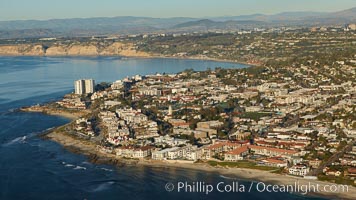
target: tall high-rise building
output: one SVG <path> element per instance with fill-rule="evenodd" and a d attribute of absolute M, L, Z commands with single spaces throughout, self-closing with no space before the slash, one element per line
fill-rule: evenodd
<path fill-rule="evenodd" d="M 90 93 L 94 93 L 94 90 L 95 84 L 93 79 L 88 79 L 86 80 L 85 81 L 85 92 L 86 94 Z"/>
<path fill-rule="evenodd" d="M 82 79 L 74 82 L 75 94 L 80 94 L 78 95 L 85 94 L 94 93 L 95 81 L 92 79 Z"/>
<path fill-rule="evenodd" d="M 85 90 L 85 84 L 84 80 L 78 80 L 74 82 L 75 94 L 84 94 Z"/>

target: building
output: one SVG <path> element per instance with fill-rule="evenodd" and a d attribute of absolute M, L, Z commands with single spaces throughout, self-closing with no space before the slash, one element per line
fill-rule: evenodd
<path fill-rule="evenodd" d="M 356 24 L 350 24 L 346 27 L 348 27 L 348 29 L 352 30 L 356 30 Z"/>
<path fill-rule="evenodd" d="M 75 109 L 79 110 L 86 109 L 88 105 L 87 106 L 87 102 L 83 101 L 83 99 L 75 95 L 66 95 L 61 101 L 57 101 L 56 103 L 61 106 L 70 109 Z"/>
<path fill-rule="evenodd" d="M 264 160 L 262 160 L 262 163 L 267 166 L 276 167 L 286 167 L 288 166 L 288 162 L 282 158 L 280 157 L 276 157 L 272 158 L 268 158 Z"/>
<path fill-rule="evenodd" d="M 85 85 L 84 80 L 78 80 L 74 82 L 75 94 L 79 94 L 80 95 L 85 93 Z"/>
<path fill-rule="evenodd" d="M 155 137 L 154 140 L 155 144 L 163 145 L 166 144 L 173 147 L 178 146 L 185 145 L 190 141 L 188 140 L 175 138 L 168 135 L 163 136 Z"/>
<path fill-rule="evenodd" d="M 162 95 L 162 91 L 160 89 L 154 88 L 147 87 L 143 88 L 139 88 L 138 91 L 140 95 L 153 96 L 158 96 Z"/>
<path fill-rule="evenodd" d="M 152 149 L 154 149 L 154 147 L 150 146 L 145 146 L 138 148 L 134 149 L 133 159 L 134 158 L 142 158 L 150 156 L 151 154 Z"/>
<path fill-rule="evenodd" d="M 196 146 L 188 145 L 187 146 L 179 147 L 174 147 L 157 151 L 153 151 L 152 154 L 152 159 L 155 160 L 174 160 L 187 159 L 194 160 L 198 159 L 199 155 L 195 154 L 198 153 L 198 154 L 200 153 L 196 152 Z M 194 153 L 194 155 L 190 155 L 193 153 Z"/>
<path fill-rule="evenodd" d="M 299 152 L 294 150 L 278 149 L 280 148 L 265 147 L 253 145 L 250 145 L 249 147 L 252 152 L 256 154 L 270 156 L 284 156 L 288 157 L 297 156 L 299 155 Z"/>
<path fill-rule="evenodd" d="M 199 128 L 208 129 L 215 129 L 220 128 L 223 124 L 223 122 L 217 121 L 208 121 L 204 122 L 198 122 L 197 125 L 198 130 Z"/>
<path fill-rule="evenodd" d="M 311 160 L 309 161 L 309 165 L 313 168 L 318 168 L 320 166 L 321 162 L 321 160 L 317 159 L 313 160 Z"/>
<path fill-rule="evenodd" d="M 349 168 L 347 170 L 347 174 L 346 172 L 347 176 L 352 177 L 356 177 L 356 168 L 354 167 Z"/>
<path fill-rule="evenodd" d="M 116 155 L 121 157 L 132 158 L 144 158 L 150 156 L 151 154 L 152 149 L 154 149 L 154 147 L 150 146 L 144 146 L 136 148 L 131 146 L 121 146 L 123 147 L 116 148 Z"/>
<path fill-rule="evenodd" d="M 210 159 L 215 155 L 217 155 L 234 150 L 244 145 L 240 143 L 231 142 L 227 141 L 217 141 L 211 145 L 204 147 L 203 150 L 205 157 L 205 159 Z"/>
<path fill-rule="evenodd" d="M 177 147 L 173 147 L 173 148 L 164 149 L 159 151 L 154 151 L 152 152 L 152 156 L 151 156 L 153 160 L 166 160 L 168 156 L 168 152 L 174 152 L 179 150 L 181 148 Z"/>
<path fill-rule="evenodd" d="M 244 156 L 246 156 L 248 154 L 249 150 L 247 146 L 243 146 L 241 147 L 240 147 L 226 153 L 225 156 L 224 160 L 227 161 L 234 161 L 243 160 Z"/>
<path fill-rule="evenodd" d="M 304 176 L 308 174 L 309 172 L 309 168 L 305 165 L 298 164 L 296 165 L 295 165 L 290 168 L 289 169 L 289 174 L 297 176 Z"/>
<path fill-rule="evenodd" d="M 341 171 L 328 169 L 329 170 L 325 170 L 325 175 L 330 176 L 336 176 L 337 177 L 341 176 L 342 172 L 341 174 Z"/>
<path fill-rule="evenodd" d="M 94 93 L 95 89 L 95 81 L 92 79 L 82 79 L 74 82 L 75 94 L 81 95 L 83 94 L 87 94 Z"/>

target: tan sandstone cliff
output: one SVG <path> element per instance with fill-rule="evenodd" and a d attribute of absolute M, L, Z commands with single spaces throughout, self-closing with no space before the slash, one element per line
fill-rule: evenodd
<path fill-rule="evenodd" d="M 63 56 L 67 55 L 67 48 L 63 46 L 52 46 L 48 48 L 45 53 L 46 56 Z"/>
<path fill-rule="evenodd" d="M 146 57 L 150 56 L 148 53 L 144 52 L 137 51 L 133 43 L 125 43 L 115 42 L 107 46 L 99 48 L 96 44 L 82 44 L 62 45 L 58 45 L 58 44 L 44 48 L 44 46 L 39 44 L 32 44 L 10 45 L 0 45 L 0 55 L 7 56 L 20 56 L 24 55 L 39 56 L 100 56 L 98 55 L 107 56 L 116 56 L 139 57 Z"/>
<path fill-rule="evenodd" d="M 24 55 L 30 55 L 43 56 L 45 53 L 45 51 L 42 45 L 29 45 L 25 44 L 27 45 L 6 45 L 0 46 L 0 55 L 9 55 L 13 56 Z"/>
<path fill-rule="evenodd" d="M 89 56 L 98 55 L 98 50 L 96 46 L 92 45 L 74 45 L 69 47 L 67 54 L 71 56 Z"/>

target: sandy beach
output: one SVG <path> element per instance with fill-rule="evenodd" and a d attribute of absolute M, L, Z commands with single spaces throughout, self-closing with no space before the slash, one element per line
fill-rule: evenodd
<path fill-rule="evenodd" d="M 296 184 L 300 186 L 312 185 L 317 186 L 323 190 L 322 188 L 328 188 L 332 185 L 336 185 L 334 183 L 330 183 L 317 180 L 311 180 L 305 179 L 301 177 L 297 177 L 272 173 L 268 171 L 257 170 L 253 169 L 241 168 L 235 168 L 213 167 L 207 164 L 203 163 L 196 163 L 192 164 L 178 163 L 175 164 L 162 161 L 160 162 L 141 161 L 137 164 L 153 167 L 159 167 L 182 168 L 192 170 L 204 171 L 209 172 L 215 172 L 225 176 L 229 179 L 234 179 L 250 181 L 254 181 L 256 186 L 258 182 L 262 182 L 266 184 L 281 185 L 294 185 Z M 312 192 L 305 195 L 309 195 L 307 196 L 324 197 L 330 199 L 356 199 L 356 188 L 349 185 L 347 191 L 343 192 L 326 192 L 328 191 Z"/>

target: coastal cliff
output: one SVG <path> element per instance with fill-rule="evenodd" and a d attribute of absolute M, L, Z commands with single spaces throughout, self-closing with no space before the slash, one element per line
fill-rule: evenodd
<path fill-rule="evenodd" d="M 101 46 L 97 44 L 93 43 L 83 43 L 66 45 L 64 44 L 55 44 L 50 46 L 46 46 L 41 44 L 24 44 L 4 45 L 0 45 L 0 55 L 7 56 L 102 56 L 117 56 L 140 57 L 147 57 L 151 56 L 148 53 L 136 50 L 134 43 L 127 43 L 115 42 L 111 44 L 106 46 Z"/>
<path fill-rule="evenodd" d="M 6 45 L 0 46 L 0 55 L 9 55 L 13 56 L 20 55 L 36 55 L 41 56 L 45 55 L 45 48 L 41 45 L 31 45 L 25 44 L 27 45 Z"/>

